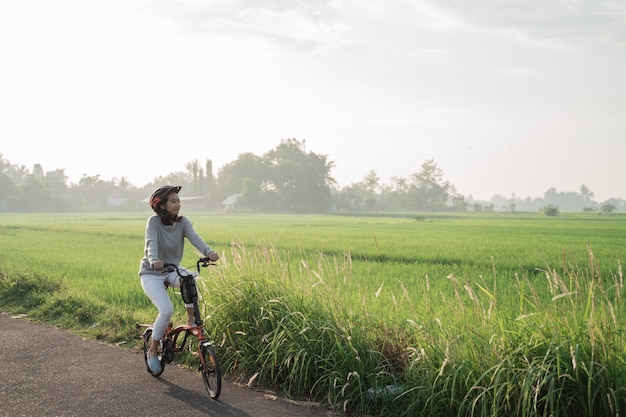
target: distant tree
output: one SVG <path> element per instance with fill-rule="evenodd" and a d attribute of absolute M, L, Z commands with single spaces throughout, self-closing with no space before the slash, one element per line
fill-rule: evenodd
<path fill-rule="evenodd" d="M 18 207 L 20 211 L 34 212 L 41 211 L 47 211 L 50 209 L 49 205 L 52 195 L 37 178 L 37 176 L 31 174 L 27 176 L 19 188 L 19 200 Z"/>
<path fill-rule="evenodd" d="M 615 211 L 616 207 L 615 205 L 608 203 L 601 205 L 601 212 L 604 213 L 609 214 Z"/>
<path fill-rule="evenodd" d="M 123 176 L 119 180 L 114 178 L 113 181 L 116 185 L 116 186 L 122 190 L 127 190 L 132 187 L 132 185 L 128 180 L 127 178 Z"/>
<path fill-rule="evenodd" d="M 286 139 L 273 149 L 267 152 L 263 157 L 265 163 L 269 170 L 269 180 L 272 189 L 276 191 L 278 207 L 282 210 L 302 212 L 316 212 L 325 211 L 330 208 L 331 187 L 337 183 L 330 173 L 334 166 L 333 162 L 328 160 L 328 156 L 306 151 L 306 142 L 295 139 Z"/>
<path fill-rule="evenodd" d="M 464 212 L 468 210 L 469 204 L 466 200 L 464 196 L 456 192 L 453 192 L 450 196 L 451 201 L 452 205 L 451 204 L 451 209 L 457 212 Z"/>
<path fill-rule="evenodd" d="M 72 207 L 70 190 L 67 184 L 67 177 L 63 169 L 57 169 L 45 173 L 43 178 L 40 180 L 44 187 L 50 195 L 50 209 L 56 212 L 71 211 Z"/>
<path fill-rule="evenodd" d="M 193 178 L 190 177 L 188 172 L 180 171 L 176 171 L 168 173 L 164 176 L 160 176 L 155 179 L 151 188 L 154 189 L 163 185 L 178 185 L 184 187 L 185 192 L 189 195 L 193 195 Z"/>
<path fill-rule="evenodd" d="M 376 170 L 371 170 L 366 176 L 361 183 L 364 187 L 366 191 L 370 192 L 372 194 L 377 194 L 380 190 L 380 178 Z"/>
<path fill-rule="evenodd" d="M 514 202 L 510 202 L 506 209 L 507 212 L 514 213 L 516 208 L 516 204 Z"/>
<path fill-rule="evenodd" d="M 381 199 L 381 192 L 382 188 L 380 184 L 380 178 L 375 170 L 372 170 L 360 181 L 349 185 L 340 190 L 336 199 L 336 203 L 339 209 L 360 210 L 373 210 L 377 208 Z"/>
<path fill-rule="evenodd" d="M 223 198 L 233 194 L 241 193 L 244 179 L 248 178 L 254 180 L 260 187 L 268 180 L 269 172 L 264 160 L 260 157 L 251 153 L 241 153 L 236 160 L 229 163 L 219 169 L 217 179 L 217 185 Z"/>
<path fill-rule="evenodd" d="M 411 189 L 411 185 L 409 181 L 406 177 L 399 177 L 393 176 L 390 184 L 381 186 L 381 194 L 380 203 L 383 209 L 388 210 L 411 210 L 411 205 L 409 201 L 409 193 Z"/>
<path fill-rule="evenodd" d="M 603 201 L 600 205 L 600 207 L 607 205 L 615 207 L 615 210 L 620 211 L 626 211 L 626 200 L 619 198 L 610 198 L 610 199 Z"/>
<path fill-rule="evenodd" d="M 382 188 L 380 182 L 380 178 L 378 174 L 375 170 L 371 170 L 362 182 L 363 187 L 366 194 L 364 203 L 369 210 L 373 210 L 377 208 L 380 198 L 380 193 Z"/>
<path fill-rule="evenodd" d="M 580 192 L 582 199 L 590 203 L 594 196 L 594 193 L 590 191 L 588 187 L 583 184 L 580 188 Z"/>
<path fill-rule="evenodd" d="M 11 164 L 6 160 L 2 156 L 0 153 L 0 195 L 4 196 L 4 198 L 0 199 L 0 211 L 7 211 L 11 210 L 16 202 L 17 202 L 18 196 L 16 195 L 17 189 L 9 174 L 12 168 Z"/>
<path fill-rule="evenodd" d="M 64 211 L 70 206 L 69 201 L 69 194 L 66 182 L 67 178 L 64 173 L 64 170 L 57 170 L 45 173 L 41 164 L 34 164 L 32 173 L 26 175 L 20 185 L 16 187 L 17 194 L 17 198 L 12 201 L 12 208 L 22 211 L 37 212 L 55 212 Z"/>
<path fill-rule="evenodd" d="M 586 207 L 592 207 L 592 200 L 593 194 L 587 187 L 583 185 L 580 190 L 580 193 L 572 192 L 559 192 L 553 187 L 548 190 L 544 193 L 544 204 L 558 205 L 561 210 L 569 212 L 580 212 Z"/>
<path fill-rule="evenodd" d="M 201 192 L 201 185 L 203 181 L 203 173 L 199 163 L 197 159 L 185 164 L 185 166 L 190 177 L 191 186 L 191 190 L 188 190 L 193 194 L 198 196 Z"/>
<path fill-rule="evenodd" d="M 336 208 L 339 210 L 361 210 L 365 208 L 364 198 L 365 192 L 362 187 L 361 183 L 353 183 L 349 185 L 344 187 L 337 192 L 335 199 Z"/>
<path fill-rule="evenodd" d="M 75 196 L 82 202 L 82 209 L 87 211 L 104 210 L 106 206 L 107 191 L 110 187 L 105 180 L 100 179 L 100 175 L 89 176 L 84 174 L 79 181 L 77 186 L 74 187 Z"/>
<path fill-rule="evenodd" d="M 558 216 L 560 212 L 559 206 L 550 204 L 550 205 L 544 207 L 540 210 L 547 216 Z"/>
<path fill-rule="evenodd" d="M 261 204 L 261 199 L 262 191 L 259 183 L 255 180 L 251 178 L 247 177 L 242 180 L 241 195 L 241 203 L 249 208 L 259 208 Z"/>
<path fill-rule="evenodd" d="M 431 159 L 422 164 L 421 171 L 412 175 L 412 182 L 409 192 L 412 208 L 416 210 L 433 211 L 444 211 L 449 198 L 452 192 L 454 192 L 453 187 L 447 182 L 443 181 L 443 173 L 442 169 L 438 167 L 434 160 Z"/>
<path fill-rule="evenodd" d="M 15 187 L 8 175 L 4 172 L 0 171 L 0 195 L 4 196 L 4 198 L 0 200 L 0 211 L 7 211 L 11 208 L 11 203 L 16 201 L 17 197 L 15 194 Z"/>
<path fill-rule="evenodd" d="M 213 164 L 211 159 L 207 159 L 205 163 L 205 174 L 206 178 L 205 185 L 205 192 L 210 194 L 214 187 L 214 184 L 215 180 L 213 174 Z"/>
<path fill-rule="evenodd" d="M 41 164 L 34 164 L 32 172 L 32 175 L 38 180 L 42 180 L 44 177 L 45 176 L 43 168 Z"/>

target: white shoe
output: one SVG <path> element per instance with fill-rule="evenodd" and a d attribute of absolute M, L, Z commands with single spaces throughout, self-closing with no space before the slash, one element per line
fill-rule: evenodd
<path fill-rule="evenodd" d="M 161 362 L 158 357 L 154 356 L 155 357 L 150 357 L 147 362 L 149 368 L 152 373 L 160 373 L 162 370 Z"/>

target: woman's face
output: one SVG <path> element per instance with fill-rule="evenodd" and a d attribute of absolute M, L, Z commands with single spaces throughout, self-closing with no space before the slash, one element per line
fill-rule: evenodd
<path fill-rule="evenodd" d="M 168 215 L 172 216 L 178 216 L 181 206 L 180 199 L 177 193 L 173 192 L 174 193 L 171 193 L 167 196 L 167 200 L 165 204 L 165 209 Z"/>

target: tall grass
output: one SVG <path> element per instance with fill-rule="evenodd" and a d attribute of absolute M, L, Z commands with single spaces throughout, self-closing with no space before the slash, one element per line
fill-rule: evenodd
<path fill-rule="evenodd" d="M 620 264 L 610 277 L 599 275 L 596 261 L 590 248 L 588 266 L 565 265 L 558 271 L 547 266 L 542 272 L 544 280 L 535 282 L 528 276 L 518 276 L 515 285 L 516 291 L 503 295 L 498 292 L 497 275 L 489 287 L 483 279 L 474 281 L 448 276 L 446 289 L 433 294 L 428 288 L 408 319 L 403 307 L 390 316 L 357 313 L 342 301 L 341 292 L 328 285 L 327 277 L 349 277 L 353 272 L 349 253 L 342 257 L 320 255 L 312 262 L 291 263 L 276 248 L 260 246 L 250 248 L 234 246 L 223 260 L 225 264 L 205 282 L 208 306 L 206 311 L 213 334 L 217 337 L 226 366 L 255 383 L 280 389 L 286 394 L 304 396 L 348 411 L 403 416 L 569 416 L 618 415 L 626 410 L 623 280 Z M 381 389 L 392 386 L 393 392 Z"/>

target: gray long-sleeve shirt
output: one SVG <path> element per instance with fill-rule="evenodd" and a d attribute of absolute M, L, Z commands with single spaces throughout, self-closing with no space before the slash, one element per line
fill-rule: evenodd
<path fill-rule="evenodd" d="M 139 275 L 148 274 L 160 274 L 160 271 L 156 271 L 151 267 L 151 263 L 158 260 L 168 263 L 179 265 L 183 258 L 185 238 L 206 257 L 212 250 L 196 232 L 191 222 L 188 218 L 183 216 L 181 220 L 173 223 L 172 225 L 164 225 L 156 214 L 148 218 L 145 235 L 145 241 L 144 256 L 140 262 Z"/>

